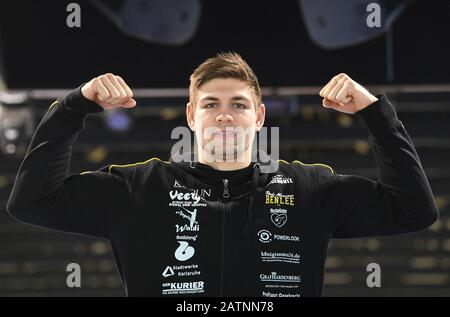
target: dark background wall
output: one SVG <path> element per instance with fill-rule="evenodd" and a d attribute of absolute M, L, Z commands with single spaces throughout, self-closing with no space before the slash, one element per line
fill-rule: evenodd
<path fill-rule="evenodd" d="M 372 41 L 354 47 L 330 51 L 323 50 L 310 41 L 301 17 L 298 0 L 270 1 L 202 1 L 202 14 L 198 31 L 192 40 L 180 47 L 173 47 L 144 43 L 123 35 L 87 1 L 79 1 L 82 13 L 82 28 L 73 30 L 66 26 L 66 6 L 71 1 L 40 1 L 20 0 L 0 2 L 0 29 L 8 82 L 11 87 L 71 87 L 94 76 L 108 71 L 119 73 L 135 87 L 185 87 L 190 73 L 204 59 L 224 50 L 235 50 L 241 53 L 254 68 L 263 86 L 282 86 L 321 85 L 333 74 L 344 71 L 367 84 L 380 84 L 385 82 L 385 36 L 380 37 Z M 409 6 L 394 24 L 395 62 L 395 83 L 429 83 L 448 82 L 450 66 L 450 45 L 448 39 L 450 28 L 450 9 L 448 1 L 410 1 Z"/>

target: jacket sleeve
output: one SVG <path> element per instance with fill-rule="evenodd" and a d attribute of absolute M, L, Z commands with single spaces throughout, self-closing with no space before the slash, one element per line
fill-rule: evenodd
<path fill-rule="evenodd" d="M 349 238 L 393 235 L 419 231 L 428 227 L 438 219 L 438 212 L 431 189 L 414 146 L 402 122 L 398 119 L 394 108 L 385 95 L 380 95 L 378 101 L 356 113 L 370 133 L 369 137 L 378 170 L 378 177 L 377 181 L 354 175 L 340 175 L 329 169 L 321 167 L 316 167 L 318 181 L 320 202 L 326 211 L 330 233 L 333 238 Z"/>
<path fill-rule="evenodd" d="M 109 239 L 111 238 L 111 214 L 123 199 L 127 197 L 128 191 L 124 179 L 117 175 L 110 173 L 107 166 L 96 171 L 69 175 L 69 169 L 73 144 L 84 127 L 87 114 L 100 112 L 104 109 L 83 97 L 80 87 L 54 102 L 49 108 L 35 131 L 25 157 L 20 166 L 7 205 L 7 211 L 15 219 L 25 223 L 56 230 L 87 235 Z"/>

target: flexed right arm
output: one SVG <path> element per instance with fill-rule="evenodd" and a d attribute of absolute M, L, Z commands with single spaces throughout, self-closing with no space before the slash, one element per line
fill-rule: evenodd
<path fill-rule="evenodd" d="M 7 205 L 7 210 L 10 215 L 19 221 L 52 229 L 106 238 L 111 238 L 111 214 L 118 205 L 130 197 L 124 179 L 114 174 L 109 174 L 107 168 L 92 172 L 68 176 L 73 145 L 84 126 L 86 115 L 120 107 L 127 108 L 135 107 L 136 102 L 128 85 L 118 76 L 111 74 L 106 74 L 95 78 L 56 101 L 51 105 L 36 129 L 24 159 L 21 164 L 12 189 Z"/>
<path fill-rule="evenodd" d="M 81 91 L 84 97 L 89 100 L 94 102 L 105 110 L 107 110 L 119 107 L 128 108 L 132 108 L 136 105 L 136 101 L 133 98 L 133 94 L 130 88 L 121 77 L 108 73 L 109 74 L 102 75 L 93 79 L 81 88 Z"/>

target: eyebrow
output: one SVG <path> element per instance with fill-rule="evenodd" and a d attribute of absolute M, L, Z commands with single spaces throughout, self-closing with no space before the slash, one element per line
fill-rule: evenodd
<path fill-rule="evenodd" d="M 245 96 L 243 95 L 237 95 L 233 97 L 232 96 L 231 100 L 236 101 L 242 101 L 242 100 L 246 101 L 251 102 L 251 100 Z M 202 98 L 198 101 L 219 101 L 219 98 L 212 96 L 207 96 Z"/>

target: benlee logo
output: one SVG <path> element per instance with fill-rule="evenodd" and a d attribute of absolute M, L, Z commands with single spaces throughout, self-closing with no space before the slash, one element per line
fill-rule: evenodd
<path fill-rule="evenodd" d="M 174 200 L 182 201 L 192 201 L 196 204 L 198 204 L 200 202 L 201 198 L 200 196 L 194 193 L 188 193 L 178 192 L 177 190 L 173 190 L 169 192 L 169 194 L 171 199 Z"/>
<path fill-rule="evenodd" d="M 294 206 L 295 204 L 294 199 L 294 195 L 292 194 L 288 194 L 286 195 L 279 193 L 276 194 L 269 191 L 266 191 L 266 197 L 265 204 L 268 205 L 287 205 Z"/>

